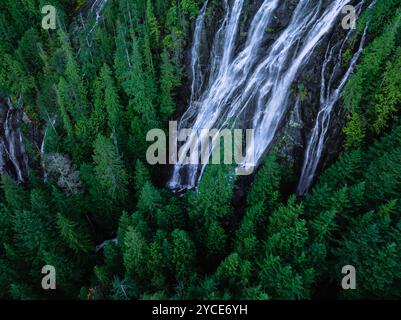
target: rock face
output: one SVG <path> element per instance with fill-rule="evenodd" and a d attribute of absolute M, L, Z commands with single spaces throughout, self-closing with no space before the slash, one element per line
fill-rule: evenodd
<path fill-rule="evenodd" d="M 332 32 L 322 40 L 312 56 L 300 71 L 298 76 L 292 88 L 292 92 L 289 101 L 291 107 L 284 121 L 282 127 L 277 134 L 275 141 L 274 149 L 280 158 L 289 165 L 294 167 L 295 173 L 299 176 L 304 156 L 304 152 L 319 110 L 319 102 L 321 86 L 321 74 L 322 66 L 324 62 L 326 49 L 329 44 L 334 45 L 342 42 L 347 32 L 341 27 L 341 18 L 338 22 Z M 332 118 L 326 143 L 330 147 L 325 149 L 320 165 L 320 169 L 326 167 L 339 153 L 343 139 L 342 129 L 345 121 L 345 113 L 337 104 L 337 108 Z M 334 76 L 334 83 L 338 82 L 346 70 L 347 66 L 345 64 L 342 69 L 338 70 Z M 283 10 L 277 19 L 280 21 L 287 21 L 288 11 Z M 283 7 L 291 8 L 299 1 L 283 1 Z M 357 51 L 357 44 L 353 46 L 350 42 L 347 46 L 350 50 Z M 352 1 L 351 4 L 356 5 L 360 1 Z M 329 2 L 325 1 L 325 7 Z"/>
<path fill-rule="evenodd" d="M 25 148 L 21 131 L 19 127 L 22 122 L 29 123 L 29 120 L 22 110 L 20 102 L 17 107 L 13 107 L 10 101 L 0 97 L 0 173 L 7 173 L 14 177 L 19 182 L 26 182 L 28 175 L 28 157 Z"/>
<path fill-rule="evenodd" d="M 321 74 L 326 52 L 328 46 L 335 47 L 334 55 L 338 54 L 340 50 L 340 45 L 348 33 L 341 27 L 341 19 L 340 19 L 331 33 L 321 41 L 315 52 L 309 60 L 303 67 L 298 76 L 292 88 L 292 93 L 289 101 L 291 108 L 283 122 L 283 125 L 277 134 L 274 148 L 276 152 L 283 161 L 294 167 L 295 173 L 299 176 L 304 158 L 304 153 L 319 111 L 320 101 L 322 75 Z M 319 170 L 323 169 L 335 159 L 340 151 L 344 137 L 342 131 L 345 121 L 345 112 L 341 105 L 341 100 L 337 103 L 330 122 L 324 150 L 322 156 L 319 166 Z M 336 70 L 334 74 L 327 76 L 332 76 L 332 82 L 333 86 L 339 83 L 344 74 L 347 70 L 349 61 L 343 61 L 342 67 Z M 358 51 L 358 41 L 352 41 L 352 36 L 343 49 L 343 52 L 348 50 L 351 53 Z M 356 6 L 361 1 L 351 1 L 351 4 Z"/>
<path fill-rule="evenodd" d="M 315 124 L 320 105 L 321 78 L 322 68 L 328 46 L 335 46 L 343 41 L 347 34 L 341 25 L 342 16 L 340 13 L 331 29 L 318 43 L 312 54 L 300 67 L 290 89 L 287 101 L 288 107 L 275 136 L 271 147 L 283 162 L 294 168 L 295 174 L 300 175 L 306 146 Z M 200 47 L 200 64 L 204 79 L 203 86 L 207 85 L 210 76 L 211 54 L 216 35 L 226 12 L 225 4 L 233 5 L 234 0 L 220 1 L 209 0 Z M 255 59 L 261 59 L 290 24 L 297 6 L 306 1 L 298 0 L 282 0 L 274 11 L 274 15 L 264 36 L 260 53 Z M 326 139 L 326 147 L 323 152 L 319 168 L 324 167 L 334 159 L 340 150 L 343 137 L 342 132 L 345 116 L 338 102 L 331 118 Z M 238 32 L 234 56 L 241 52 L 247 39 L 251 23 L 262 2 L 256 1 L 249 2 L 245 1 L 245 6 L 241 16 L 241 21 Z M 331 82 L 335 87 L 347 70 L 347 62 L 340 68 L 332 76 Z M 322 12 L 334 2 L 330 0 L 311 0 L 310 4 L 317 6 Z M 342 51 L 356 52 L 358 48 L 358 41 L 352 41 L 352 36 Z M 342 3 L 362 7 L 362 1 L 356 0 Z M 291 61 L 282 66 L 287 70 L 291 70 Z M 188 50 L 188 66 L 190 66 L 191 50 Z M 299 46 L 303 45 L 304 39 L 299 39 Z M 334 54 L 338 53 L 340 48 L 335 48 Z M 192 74 L 189 68 L 187 74 Z M 181 106 L 181 110 L 188 106 Z M 296 49 L 291 48 L 295 54 Z"/>

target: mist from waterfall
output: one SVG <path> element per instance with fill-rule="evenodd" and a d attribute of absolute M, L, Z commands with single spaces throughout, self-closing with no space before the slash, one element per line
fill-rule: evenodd
<path fill-rule="evenodd" d="M 273 140 L 288 109 L 288 101 L 291 91 L 291 87 L 302 66 L 306 63 L 319 43 L 332 29 L 339 17 L 342 9 L 350 0 L 334 0 L 325 8 L 322 0 L 300 0 L 293 13 L 290 23 L 267 49 L 264 47 L 266 35 L 269 31 L 269 26 L 280 3 L 279 0 L 264 0 L 252 19 L 244 45 L 238 51 L 238 31 L 244 6 L 244 0 L 233 0 L 231 4 L 224 0 L 225 15 L 215 36 L 210 59 L 209 77 L 206 85 L 199 82 L 204 80 L 198 61 L 200 46 L 196 39 L 200 40 L 204 27 L 205 6 L 197 21 L 194 38 L 192 54 L 193 78 L 194 83 L 189 107 L 179 122 L 179 129 L 192 128 L 192 132 L 181 147 L 182 151 L 175 166 L 169 185 L 173 189 L 194 188 L 203 175 L 206 165 L 202 164 L 181 165 L 189 150 L 201 147 L 202 141 L 196 133 L 203 129 L 223 129 L 237 124 L 255 130 L 254 143 L 251 147 L 255 163 L 244 162 L 238 166 L 243 167 L 257 165 L 262 161 L 264 155 L 270 149 Z M 212 139 L 212 145 L 216 143 L 216 139 Z M 193 159 L 193 163 L 198 163 L 197 159 Z"/>

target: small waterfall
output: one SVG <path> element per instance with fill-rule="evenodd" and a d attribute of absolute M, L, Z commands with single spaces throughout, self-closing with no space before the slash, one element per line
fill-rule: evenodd
<path fill-rule="evenodd" d="M 191 103 L 193 103 L 193 100 L 198 98 L 199 94 L 199 90 L 200 90 L 203 84 L 203 76 L 202 69 L 200 63 L 200 57 L 201 39 L 204 23 L 208 1 L 206 1 L 196 21 L 193 40 L 193 45 L 191 51 L 191 71 L 192 75 L 191 96 Z"/>
<path fill-rule="evenodd" d="M 78 27 L 78 31 L 80 31 L 84 29 L 90 15 L 92 15 L 95 19 L 94 23 L 92 27 L 88 32 L 87 36 L 89 36 L 96 28 L 102 16 L 103 11 L 108 1 L 109 0 L 88 0 L 86 4 L 82 6 L 78 14 L 80 24 Z"/>
<path fill-rule="evenodd" d="M 243 4 L 243 0 L 234 0 L 231 6 L 225 1 L 226 14 L 216 35 L 212 52 L 209 82 L 198 99 L 192 99 L 187 111 L 180 120 L 179 129 L 192 128 L 192 132 L 181 148 L 181 152 L 168 186 L 174 189 L 183 188 L 193 188 L 199 181 L 205 169 L 205 164 L 198 165 L 199 159 L 191 159 L 191 164 L 182 165 L 189 150 L 199 149 L 203 142 L 196 133 L 203 129 L 216 129 L 221 130 L 233 123 L 247 125 L 241 122 L 250 121 L 255 132 L 254 141 L 254 150 L 255 165 L 259 164 L 264 155 L 269 149 L 282 120 L 287 111 L 287 104 L 293 82 L 302 67 L 308 60 L 321 40 L 329 33 L 338 19 L 342 9 L 351 0 L 334 0 L 325 7 L 322 0 L 299 0 L 289 24 L 267 50 L 262 50 L 269 25 L 279 4 L 280 0 L 266 0 L 262 2 L 251 23 L 246 41 L 241 50 L 235 55 L 236 40 Z M 243 162 L 242 167 L 250 164 Z"/>
<path fill-rule="evenodd" d="M 90 35 L 97 26 L 100 20 L 102 13 L 103 10 L 108 0 L 94 0 L 90 7 L 90 11 L 93 16 L 94 16 L 95 20 L 94 26 L 92 28 L 89 33 Z"/>
<path fill-rule="evenodd" d="M 353 56 L 351 60 L 348 68 L 337 86 L 333 91 L 332 88 L 335 76 L 341 68 L 343 61 L 343 55 L 345 46 L 354 30 L 350 30 L 344 40 L 340 44 L 341 46 L 336 57 L 334 54 L 335 50 L 338 49 L 338 45 L 332 46 L 328 45 L 321 73 L 321 84 L 320 107 L 315 124 L 308 142 L 303 164 L 301 176 L 298 184 L 297 191 L 297 195 L 304 195 L 309 189 L 314 180 L 322 155 L 325 145 L 325 143 L 330 126 L 332 113 L 335 106 L 340 99 L 342 91 L 350 76 L 354 70 L 357 62 L 362 54 L 367 31 L 366 27 L 361 39 L 358 50 Z M 357 16 L 361 12 L 364 0 L 357 7 Z M 329 71 L 329 64 L 334 63 L 333 69 Z M 326 82 L 328 73 L 330 76 Z"/>
<path fill-rule="evenodd" d="M 25 182 L 28 176 L 28 158 L 23 141 L 22 133 L 19 128 L 19 124 L 24 120 L 27 121 L 27 118 L 24 114 L 21 107 L 22 103 L 22 99 L 18 102 L 18 106 L 14 108 L 10 100 L 6 101 L 1 99 L 0 104 L 0 122 L 1 126 L 0 131 L 0 173 L 6 172 L 14 175 L 18 182 Z"/>
<path fill-rule="evenodd" d="M 101 16 L 102 11 L 108 0 L 94 0 L 91 6 L 91 11 L 95 18 L 97 24 Z"/>
<path fill-rule="evenodd" d="M 45 126 L 43 136 L 42 141 L 40 145 L 41 166 L 42 167 L 43 175 L 43 181 L 46 183 L 48 179 L 45 162 L 45 146 L 47 134 L 48 126 Z M 57 116 L 55 113 L 51 118 L 48 115 L 49 121 L 49 123 L 54 131 L 56 131 L 55 129 L 55 125 L 57 117 Z"/>

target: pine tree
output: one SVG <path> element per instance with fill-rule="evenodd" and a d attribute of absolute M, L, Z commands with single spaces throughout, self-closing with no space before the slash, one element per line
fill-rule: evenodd
<path fill-rule="evenodd" d="M 70 115 L 67 110 L 67 105 L 70 103 L 69 98 L 69 89 L 66 81 L 64 78 L 60 78 L 60 80 L 57 87 L 57 99 L 60 110 L 62 120 L 63 120 L 65 131 L 66 129 L 68 136 L 73 137 L 74 135 L 74 131 L 72 121 Z"/>
<path fill-rule="evenodd" d="M 288 202 L 287 206 L 281 206 L 270 216 L 266 234 L 268 235 L 266 242 L 266 252 L 279 256 L 283 258 L 283 260 L 293 262 L 295 267 L 296 264 L 302 262 L 300 259 L 303 259 L 304 252 L 303 252 L 305 244 L 308 239 L 308 232 L 306 226 L 306 222 L 300 217 L 303 212 L 303 206 L 295 204 L 295 198 L 291 197 Z"/>
<path fill-rule="evenodd" d="M 304 299 L 310 297 L 311 291 L 311 286 L 314 280 L 315 274 L 314 269 L 308 265 L 306 257 L 306 247 L 308 240 L 308 231 L 306 227 L 306 223 L 300 216 L 303 212 L 303 205 L 296 205 L 294 197 L 290 197 L 287 206 L 279 206 L 269 219 L 269 223 L 267 229 L 267 238 L 265 244 L 265 255 L 260 263 L 261 272 L 259 277 L 261 282 L 262 288 L 265 289 L 269 296 L 280 299 Z"/>
<path fill-rule="evenodd" d="M 140 281 L 145 281 L 148 277 L 148 271 L 146 267 L 146 263 L 148 260 L 148 252 L 149 248 L 147 243 L 145 239 L 141 234 L 141 233 L 131 227 L 129 227 L 126 234 L 124 238 L 124 243 L 125 249 L 123 252 L 124 265 L 126 269 L 128 274 L 134 279 Z"/>
<path fill-rule="evenodd" d="M 387 128 L 391 119 L 395 118 L 401 99 L 401 76 L 399 71 L 401 68 L 401 49 L 399 48 L 395 55 L 396 55 L 395 60 L 392 64 L 390 61 L 387 65 L 386 70 L 383 76 L 383 85 L 380 93 L 376 97 L 376 104 L 375 108 L 376 118 L 374 125 L 376 133 L 380 133 L 383 129 Z"/>
<path fill-rule="evenodd" d="M 154 15 L 153 11 L 152 0 L 146 0 L 146 18 L 148 30 L 151 40 L 155 49 L 156 47 L 157 49 L 160 37 L 160 32 L 158 23 L 156 18 Z"/>
<path fill-rule="evenodd" d="M 206 229 L 202 232 L 205 232 L 204 238 L 204 242 L 206 249 L 206 253 L 208 257 L 212 258 L 215 262 L 219 257 L 223 256 L 227 248 L 227 236 L 225 231 L 220 224 L 215 220 L 213 220 L 203 227 Z"/>
<path fill-rule="evenodd" d="M 122 134 L 121 130 L 121 126 L 122 108 L 119 101 L 119 97 L 113 81 L 112 74 L 110 68 L 106 65 L 104 65 L 101 71 L 101 80 L 105 90 L 104 89 L 105 100 L 104 102 L 107 110 L 108 116 L 108 122 L 109 128 L 112 133 L 118 134 Z"/>
<path fill-rule="evenodd" d="M 149 247 L 149 256 L 148 267 L 152 275 L 151 280 L 152 286 L 154 290 L 162 290 L 167 287 L 167 277 L 169 274 L 169 268 L 171 264 L 169 256 L 165 249 L 167 234 L 159 229 Z"/>
<path fill-rule="evenodd" d="M 246 260 L 242 260 L 237 253 L 232 253 L 221 263 L 216 272 L 215 275 L 218 280 L 219 286 L 225 290 L 230 289 L 230 292 L 235 293 L 234 297 L 238 298 L 243 289 L 248 286 L 251 275 L 252 270 L 250 262 Z"/>
<path fill-rule="evenodd" d="M 127 195 L 127 189 L 128 177 L 121 158 L 118 153 L 114 144 L 108 139 L 100 135 L 99 135 L 94 144 L 94 152 L 93 159 L 96 165 L 95 170 L 96 176 L 100 184 L 112 199 L 124 199 Z"/>
<path fill-rule="evenodd" d="M 286 300 L 305 299 L 310 298 L 310 291 L 308 287 L 310 286 L 313 280 L 311 269 L 307 269 L 304 274 L 300 274 L 293 269 L 291 265 L 284 265 L 279 256 L 267 255 L 266 256 L 260 265 L 260 271 L 259 275 L 261 287 L 272 299 L 282 299 Z"/>
<path fill-rule="evenodd" d="M 343 237 L 338 248 L 334 250 L 337 257 L 339 257 L 335 277 L 340 280 L 343 276 L 341 272 L 342 267 L 346 265 L 352 265 L 356 267 L 358 274 L 358 290 L 348 290 L 354 292 L 343 292 L 344 296 L 350 298 L 385 298 L 392 299 L 401 295 L 399 284 L 401 283 L 401 274 L 399 268 L 401 254 L 400 253 L 400 222 L 397 215 L 396 202 L 391 201 L 379 208 L 377 212 L 372 211 L 354 219 L 348 233 Z"/>
<path fill-rule="evenodd" d="M 278 164 L 274 155 L 272 156 L 268 156 L 258 172 L 256 176 L 250 192 L 247 199 L 248 205 L 252 206 L 256 205 L 261 204 L 264 210 L 268 210 L 269 211 L 274 210 L 276 206 L 279 199 L 279 190 L 281 178 L 280 166 Z"/>
<path fill-rule="evenodd" d="M 161 89 L 160 96 L 161 94 L 160 103 L 160 112 L 163 117 L 165 121 L 172 115 L 175 110 L 175 104 L 172 96 L 174 87 L 179 84 L 175 78 L 174 71 L 174 67 L 170 61 L 168 54 L 165 50 L 161 56 L 162 61 L 161 70 L 160 90 Z"/>
<path fill-rule="evenodd" d="M 137 299 L 139 296 L 139 291 L 136 284 L 131 280 L 127 278 L 122 279 L 121 281 L 118 277 L 116 277 L 113 282 L 112 289 L 112 294 L 111 299 L 114 300 L 124 300 Z"/>
<path fill-rule="evenodd" d="M 57 225 L 60 231 L 61 237 L 69 247 L 77 253 L 87 253 L 91 251 L 94 247 L 85 231 L 80 228 L 78 223 L 69 219 L 58 212 L 57 217 Z"/>
<path fill-rule="evenodd" d="M 134 187 L 137 192 L 140 191 L 145 184 L 146 182 L 150 181 L 150 174 L 146 167 L 145 166 L 140 160 L 137 160 L 135 164 L 134 184 Z"/>
<path fill-rule="evenodd" d="M 171 233 L 172 239 L 172 262 L 175 267 L 175 276 L 178 281 L 183 281 L 188 280 L 191 274 L 191 269 L 194 259 L 196 255 L 195 246 L 186 232 L 182 230 L 176 229 Z"/>
<path fill-rule="evenodd" d="M 141 189 L 137 205 L 138 211 L 145 214 L 154 216 L 157 210 L 157 209 L 161 208 L 163 199 L 162 198 L 158 190 L 149 182 L 145 182 L 144 186 Z"/>
<path fill-rule="evenodd" d="M 11 210 L 22 210 L 26 207 L 28 196 L 22 186 L 17 184 L 12 178 L 7 175 L 2 175 L 1 180 L 1 186 L 4 193 L 4 198 L 7 205 Z"/>
<path fill-rule="evenodd" d="M 385 199 L 389 200 L 398 198 L 401 191 L 401 176 L 399 176 L 401 148 L 397 148 L 390 151 L 370 164 L 366 172 L 366 189 L 367 197 L 376 203 Z"/>
<path fill-rule="evenodd" d="M 198 219 L 212 220 L 217 218 L 220 219 L 226 218 L 231 214 L 230 201 L 232 197 L 235 178 L 232 167 L 223 165 L 222 166 L 210 165 L 206 169 L 205 173 L 199 184 L 197 193 L 194 193 L 189 196 L 190 212 L 191 218 L 195 220 Z"/>
<path fill-rule="evenodd" d="M 116 45 L 116 49 L 114 57 L 114 63 L 115 73 L 118 80 L 120 84 L 123 88 L 125 92 L 129 95 L 129 78 L 131 67 L 131 62 L 129 53 L 129 49 L 126 40 L 126 34 L 123 25 L 117 20 L 117 30 Z"/>
<path fill-rule="evenodd" d="M 60 33 L 60 40 L 62 44 L 62 47 L 66 62 L 64 78 L 65 78 L 65 86 L 63 89 L 64 107 L 74 122 L 76 122 L 85 118 L 88 116 L 89 112 L 88 104 L 86 94 L 86 89 L 84 83 L 81 78 L 79 65 L 77 63 L 75 58 L 68 38 L 66 34 Z"/>
<path fill-rule="evenodd" d="M 158 209 L 156 213 L 156 221 L 159 228 L 166 231 L 170 232 L 177 228 L 181 228 L 184 229 L 187 224 L 187 217 L 184 205 L 180 200 L 173 197 L 170 199 L 168 204 Z"/>

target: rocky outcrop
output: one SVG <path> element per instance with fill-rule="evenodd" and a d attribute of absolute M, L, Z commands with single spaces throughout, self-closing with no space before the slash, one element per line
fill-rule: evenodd
<path fill-rule="evenodd" d="M 320 42 L 319 46 L 308 62 L 304 65 L 293 86 L 289 102 L 292 107 L 283 122 L 283 126 L 277 135 L 274 149 L 281 159 L 294 168 L 295 173 L 299 176 L 301 169 L 306 147 L 316 120 L 319 111 L 321 87 L 321 73 L 323 64 L 325 60 L 325 55 L 328 45 L 334 47 L 344 41 L 347 33 L 341 26 L 341 18 L 338 22 L 332 32 Z M 344 138 L 342 130 L 345 122 L 345 112 L 341 105 L 341 99 L 336 105 L 331 119 L 326 141 L 326 147 L 323 152 L 322 158 L 319 165 L 319 170 L 323 169 L 337 157 L 341 149 L 342 143 Z M 343 66 L 334 72 L 332 82 L 333 86 L 339 82 L 346 71 L 348 66 L 346 61 Z M 351 54 L 358 50 L 358 41 L 352 41 L 352 36 L 343 49 Z M 299 115 L 294 127 L 294 114 Z M 340 49 L 338 45 L 333 55 L 336 55 Z M 350 4 L 356 4 L 360 1 L 354 1 Z"/>

